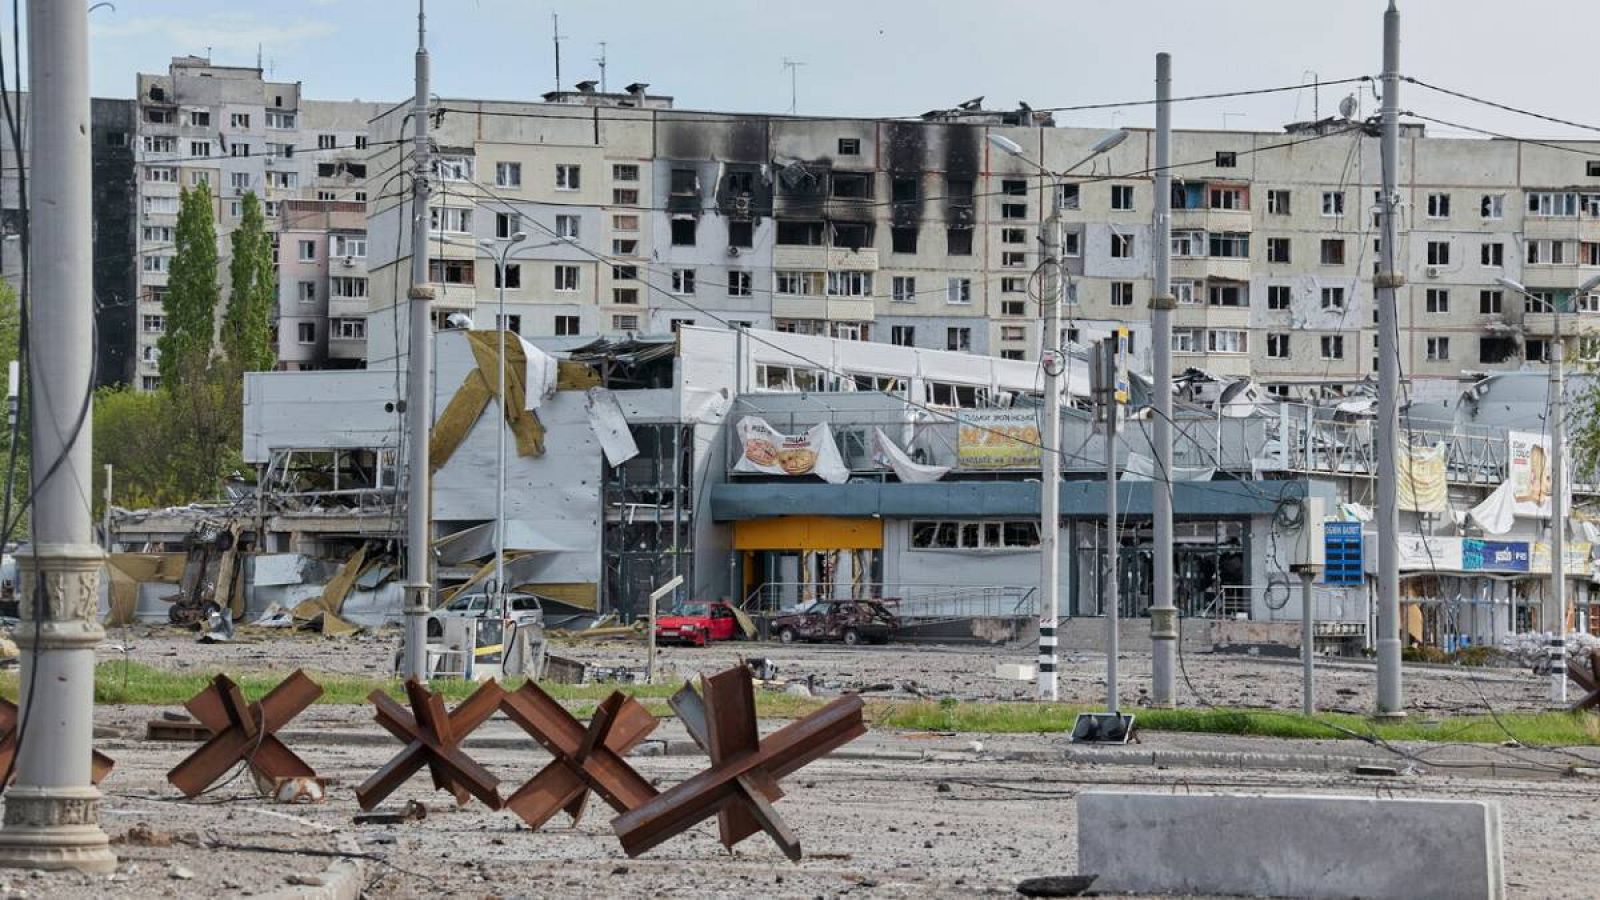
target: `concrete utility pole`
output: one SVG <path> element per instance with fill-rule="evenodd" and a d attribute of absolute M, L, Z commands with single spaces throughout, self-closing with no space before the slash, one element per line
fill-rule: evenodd
<path fill-rule="evenodd" d="M 1059 505 L 1061 481 L 1061 375 L 1066 364 L 1061 347 L 1059 316 L 1062 300 L 1062 200 L 1059 179 L 1051 183 L 1052 211 L 1045 225 L 1041 301 L 1043 325 L 1041 362 L 1044 376 L 1044 395 L 1041 462 L 1040 556 L 1040 585 L 1043 614 L 1039 622 L 1038 699 L 1055 703 L 1059 699 L 1057 630 L 1060 612 L 1059 579 Z"/>
<path fill-rule="evenodd" d="M 1298 565 L 1294 567 L 1302 579 L 1301 638 L 1302 674 L 1302 713 L 1309 717 L 1315 714 L 1314 684 L 1314 657 L 1315 653 L 1314 634 L 1314 583 L 1318 569 L 1313 565 Z M 1309 522 L 1301 527 L 1310 528 Z"/>
<path fill-rule="evenodd" d="M 1566 579 L 1564 563 L 1567 483 L 1564 455 L 1565 432 L 1564 397 L 1564 348 L 1561 329 L 1561 312 L 1558 299 L 1553 312 L 1554 343 L 1552 364 L 1553 398 L 1550 414 L 1552 483 L 1551 550 L 1551 596 L 1545 613 L 1548 620 L 1551 702 L 1559 707 L 1567 704 L 1567 683 L 1565 637 L 1566 627 Z"/>
<path fill-rule="evenodd" d="M 94 695 L 94 648 L 105 636 L 97 618 L 99 579 L 106 555 L 94 539 L 94 521 L 87 487 L 92 479 L 91 425 L 79 417 L 90 384 L 93 349 L 90 116 L 86 4 L 53 0 L 30 0 L 28 7 L 28 57 L 32 115 L 27 125 L 35 202 L 29 215 L 31 276 L 29 379 L 35 411 L 31 418 L 33 505 L 31 548 L 20 549 L 19 624 L 14 636 L 21 652 L 19 738 L 14 784 L 7 790 L 0 839 L 0 866 L 109 872 L 117 863 L 100 824 L 100 794 L 90 781 Z"/>
<path fill-rule="evenodd" d="M 1397 206 L 1400 16 L 1392 0 L 1384 16 L 1381 125 L 1381 160 L 1382 168 L 1380 272 L 1374 279 L 1379 317 L 1379 414 L 1377 428 L 1378 508 L 1376 522 L 1379 550 L 1378 575 L 1378 632 L 1377 643 L 1378 689 L 1376 714 L 1381 717 L 1404 717 L 1402 689 L 1398 549 L 1395 538 L 1399 533 L 1397 468 L 1399 371 L 1398 314 L 1397 291 L 1406 281 L 1396 269 L 1398 243 Z"/>
<path fill-rule="evenodd" d="M 1107 711 L 1114 714 L 1119 712 L 1118 691 L 1119 669 L 1119 627 L 1120 619 L 1118 569 L 1119 541 L 1116 450 L 1116 439 L 1119 401 L 1118 394 L 1118 355 L 1122 331 L 1114 330 L 1111 337 L 1102 341 L 1099 362 L 1103 369 L 1101 403 L 1105 427 L 1107 552 L 1103 602 L 1106 630 L 1105 645 L 1108 658 L 1106 675 Z"/>
<path fill-rule="evenodd" d="M 412 115 L 414 133 L 411 220 L 411 273 L 406 412 L 408 490 L 407 495 L 407 571 L 403 676 L 425 682 L 428 677 L 425 655 L 425 618 L 431 607 L 431 476 L 429 450 L 432 398 L 432 288 L 429 275 L 428 236 L 431 157 L 429 142 L 429 57 L 426 49 L 424 1 L 418 0 L 418 47 L 415 57 L 415 94 Z"/>
<path fill-rule="evenodd" d="M 1156 113 L 1154 201 L 1154 284 L 1151 302 L 1154 397 L 1153 429 L 1155 465 L 1153 487 L 1153 602 L 1150 611 L 1152 647 L 1152 705 L 1167 708 L 1175 705 L 1176 642 L 1179 638 L 1177 612 L 1174 603 L 1172 469 L 1173 434 L 1172 369 L 1171 341 L 1173 300 L 1169 267 L 1171 261 L 1170 116 L 1171 56 L 1165 52 L 1156 55 Z"/>

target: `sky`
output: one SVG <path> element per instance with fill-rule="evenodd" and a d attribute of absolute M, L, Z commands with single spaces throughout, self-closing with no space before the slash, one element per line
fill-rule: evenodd
<path fill-rule="evenodd" d="M 1019 99 L 1037 108 L 1142 99 L 1153 95 L 1154 53 L 1172 53 L 1175 96 L 1304 84 L 1305 90 L 1179 104 L 1173 112 L 1176 127 L 1278 131 L 1285 122 L 1313 117 L 1313 82 L 1378 74 L 1384 0 L 875 0 L 788 2 L 681 0 L 429 0 L 429 38 L 435 93 L 440 96 L 531 100 L 554 86 L 551 13 L 560 14 L 563 86 L 599 76 L 600 43 L 605 41 L 610 89 L 643 80 L 684 108 L 753 112 L 788 112 L 794 73 L 796 110 L 807 115 L 906 116 L 984 96 L 990 108 L 1014 108 Z M 97 96 L 132 96 L 136 72 L 164 72 L 172 55 L 209 53 L 215 64 L 254 65 L 259 51 L 272 79 L 304 82 L 306 98 L 398 101 L 411 95 L 416 6 L 409 0 L 115 0 L 91 13 L 92 89 Z M 1600 124 L 1593 98 L 1592 51 L 1579 36 L 1600 33 L 1600 3 L 1576 0 L 1402 0 L 1402 72 L 1432 84 L 1560 117 Z M 1460 124 L 1529 137 L 1600 137 L 1598 133 L 1527 118 L 1408 85 L 1402 89 L 1402 108 Z M 1057 124 L 1086 127 L 1150 126 L 1151 108 L 1060 113 Z M 1372 88 L 1347 83 L 1320 88 L 1320 115 L 1332 115 L 1343 96 L 1356 92 L 1364 115 L 1378 107 Z M 1466 135 L 1431 124 L 1430 134 Z M 786 70 L 785 57 L 804 64 Z"/>

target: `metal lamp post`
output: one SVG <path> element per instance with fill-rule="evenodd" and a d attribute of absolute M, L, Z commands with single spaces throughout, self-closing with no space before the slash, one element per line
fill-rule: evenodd
<path fill-rule="evenodd" d="M 1551 441 L 1552 493 L 1551 529 L 1551 595 L 1545 606 L 1545 617 L 1548 621 L 1551 703 L 1564 706 L 1567 701 L 1565 654 L 1566 582 L 1564 567 L 1567 496 L 1567 478 L 1565 456 L 1564 344 L 1561 329 L 1561 309 L 1557 302 L 1552 304 L 1554 345 L 1552 349 L 1552 399 L 1548 412 Z M 1496 280 L 1504 287 L 1529 299 L 1538 299 L 1520 283 L 1502 276 Z M 1589 279 L 1575 289 L 1574 298 L 1600 288 L 1600 275 Z"/>
<path fill-rule="evenodd" d="M 1088 156 L 1059 174 L 1028 158 L 1017 142 L 997 133 L 988 135 L 990 145 L 1028 164 L 1052 182 L 1052 208 L 1043 233 L 1044 258 L 1041 262 L 1043 281 L 1040 303 L 1044 321 L 1041 362 L 1045 378 L 1041 460 L 1041 509 L 1040 524 L 1041 588 L 1044 612 L 1039 625 L 1038 699 L 1052 702 L 1058 699 L 1056 628 L 1059 616 L 1059 523 L 1061 400 L 1059 379 L 1066 365 L 1060 351 L 1059 313 L 1063 297 L 1062 232 L 1062 182 L 1066 175 L 1123 142 L 1129 133 L 1126 129 L 1113 132 L 1093 146 Z"/>
<path fill-rule="evenodd" d="M 502 244 L 496 257 L 497 265 L 498 303 L 496 328 L 498 337 L 498 375 L 497 394 L 501 408 L 497 431 L 497 440 L 495 536 L 495 590 L 498 595 L 502 622 L 507 618 L 508 599 L 504 581 L 506 460 L 506 425 L 504 420 L 506 403 L 506 329 L 505 296 L 507 276 L 506 267 L 508 257 L 516 245 L 526 240 L 526 233 L 517 230 Z M 493 254 L 496 241 L 485 239 L 479 243 Z"/>

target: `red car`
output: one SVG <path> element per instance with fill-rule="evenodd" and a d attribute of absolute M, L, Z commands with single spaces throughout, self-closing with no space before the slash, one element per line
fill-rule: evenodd
<path fill-rule="evenodd" d="M 672 614 L 656 617 L 655 634 L 658 643 L 679 643 L 697 646 L 704 646 L 713 641 L 732 640 L 738 630 L 734 613 L 728 603 L 717 601 L 688 601 Z"/>

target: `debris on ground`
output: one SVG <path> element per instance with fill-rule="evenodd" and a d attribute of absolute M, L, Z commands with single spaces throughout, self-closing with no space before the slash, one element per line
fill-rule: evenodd
<path fill-rule="evenodd" d="M 1097 878 L 1097 875 L 1067 875 L 1063 876 L 1044 876 L 1024 879 L 1016 885 L 1017 892 L 1026 897 L 1066 897 L 1083 895 Z"/>

